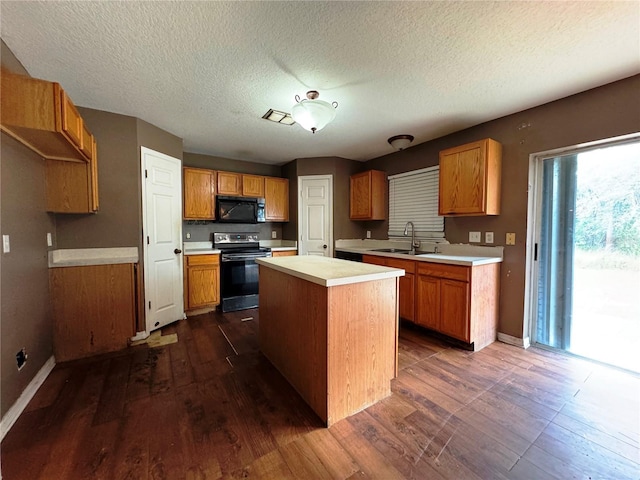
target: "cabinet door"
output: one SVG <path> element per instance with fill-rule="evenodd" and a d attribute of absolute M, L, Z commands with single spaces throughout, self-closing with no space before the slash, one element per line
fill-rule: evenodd
<path fill-rule="evenodd" d="M 215 187 L 215 172 L 211 170 L 184 167 L 183 170 L 183 215 L 184 219 L 204 219 L 213 220 L 215 217 L 214 209 Z"/>
<path fill-rule="evenodd" d="M 83 122 L 79 113 L 72 102 L 66 94 L 64 90 L 60 89 L 62 113 L 61 111 L 62 130 L 73 143 L 82 151 L 83 131 Z"/>
<path fill-rule="evenodd" d="M 365 219 L 370 217 L 371 213 L 371 193 L 370 176 L 367 171 L 362 173 L 351 176 L 350 183 L 350 219 Z"/>
<path fill-rule="evenodd" d="M 272 253 L 272 257 L 295 256 L 297 255 L 297 250 L 288 250 L 286 251 L 273 251 Z"/>
<path fill-rule="evenodd" d="M 242 175 L 242 195 L 252 197 L 265 197 L 265 177 L 261 176 L 249 175 Z"/>
<path fill-rule="evenodd" d="M 364 254 L 361 260 L 365 263 L 373 264 L 383 266 L 387 266 L 387 260 L 385 257 L 373 255 L 368 255 Z"/>
<path fill-rule="evenodd" d="M 493 139 L 485 139 L 480 141 L 467 144 L 440 152 L 439 209 L 439 215 L 496 215 L 500 213 L 501 145 Z"/>
<path fill-rule="evenodd" d="M 89 181 L 91 193 L 90 200 L 90 208 L 92 212 L 97 212 L 99 209 L 98 179 L 98 163 L 97 146 L 94 138 L 91 135 L 92 142 L 92 146 L 90 159 L 89 166 Z"/>
<path fill-rule="evenodd" d="M 415 320 L 414 303 L 415 275 L 410 273 L 405 273 L 405 276 L 399 278 L 399 313 L 400 317 L 413 322 Z"/>
<path fill-rule="evenodd" d="M 386 173 L 381 171 L 373 170 L 364 172 L 350 176 L 350 219 L 355 220 L 382 220 L 386 218 L 385 203 L 385 194 L 387 187 Z"/>
<path fill-rule="evenodd" d="M 94 138 L 91 133 L 84 124 L 82 121 L 82 145 L 81 150 L 83 154 L 87 157 L 87 159 L 91 160 L 93 152 Z"/>
<path fill-rule="evenodd" d="M 441 309 L 440 313 L 441 317 L 440 331 L 445 334 L 463 341 L 470 343 L 470 320 L 469 316 L 470 296 L 470 289 L 468 283 L 459 281 L 442 279 L 440 282 L 440 297 Z"/>
<path fill-rule="evenodd" d="M 242 195 L 242 175 L 237 173 L 217 171 L 217 191 L 219 195 L 225 195 L 238 196 Z"/>
<path fill-rule="evenodd" d="M 123 349 L 127 347 L 128 341 L 135 332 L 135 298 L 136 294 L 134 264 L 116 264 L 74 267 L 53 268 L 49 269 L 52 314 L 53 320 L 53 337 L 56 360 L 60 362 Z"/>
<path fill-rule="evenodd" d="M 208 265 L 198 265 L 196 266 L 191 266 L 187 268 L 188 278 L 188 308 L 192 309 L 209 305 L 214 305 L 219 303 L 219 267 Z"/>
<path fill-rule="evenodd" d="M 418 324 L 440 332 L 441 303 L 440 298 L 440 279 L 434 277 L 423 275 L 418 275 L 416 283 L 417 299 L 415 320 Z"/>
<path fill-rule="evenodd" d="M 289 184 L 288 179 L 277 178 L 273 177 L 265 177 L 265 217 L 267 221 L 279 221 L 284 222 L 289 221 Z"/>

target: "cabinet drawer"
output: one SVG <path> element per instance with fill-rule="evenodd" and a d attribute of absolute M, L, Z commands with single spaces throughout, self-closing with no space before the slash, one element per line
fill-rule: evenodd
<path fill-rule="evenodd" d="M 418 262 L 418 274 L 468 282 L 470 281 L 470 267 L 424 262 Z"/>
<path fill-rule="evenodd" d="M 387 264 L 387 259 L 384 257 L 380 256 L 370 255 L 364 254 L 362 257 L 362 262 L 365 263 L 373 264 L 382 266 L 386 266 Z"/>
<path fill-rule="evenodd" d="M 394 268 L 404 269 L 408 273 L 415 273 L 415 261 L 405 260 L 393 258 L 387 258 L 387 266 Z"/>
<path fill-rule="evenodd" d="M 220 260 L 219 259 L 219 255 L 213 254 L 205 254 L 201 255 L 189 255 L 185 256 L 188 266 L 201 265 L 218 265 Z"/>

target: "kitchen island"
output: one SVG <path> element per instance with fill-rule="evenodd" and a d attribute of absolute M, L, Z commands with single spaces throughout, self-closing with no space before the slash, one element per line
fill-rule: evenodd
<path fill-rule="evenodd" d="M 300 394 L 309 405 L 328 426 L 373 404 L 390 394 L 390 380 L 396 376 L 397 363 L 398 313 L 398 279 L 404 274 L 404 270 L 330 258 L 309 256 L 295 256 L 257 259 L 260 269 L 260 320 L 259 339 L 262 352 Z"/>

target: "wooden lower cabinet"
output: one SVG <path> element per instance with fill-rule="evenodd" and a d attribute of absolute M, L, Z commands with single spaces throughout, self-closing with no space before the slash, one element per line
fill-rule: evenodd
<path fill-rule="evenodd" d="M 297 254 L 297 250 L 287 250 L 285 251 L 272 251 L 272 257 L 291 256 L 296 256 Z"/>
<path fill-rule="evenodd" d="M 405 269 L 405 276 L 399 278 L 399 317 L 413 322 L 415 319 L 415 275 L 416 261 L 411 261 L 372 255 L 363 255 L 363 262 L 368 263 L 395 268 Z"/>
<path fill-rule="evenodd" d="M 471 346 L 474 350 L 478 350 L 495 341 L 497 333 L 499 286 L 499 263 L 471 267 L 423 262 L 418 262 L 417 268 L 416 307 L 416 323 L 459 340 Z"/>
<path fill-rule="evenodd" d="M 129 339 L 135 334 L 136 306 L 136 283 L 135 279 L 137 264 L 113 264 L 103 265 L 49 268 L 51 302 L 54 327 L 53 331 L 54 351 L 56 362 L 62 362 L 123 349 L 127 347 Z"/>
<path fill-rule="evenodd" d="M 187 311 L 208 307 L 214 307 L 220 303 L 220 256 L 213 254 L 205 254 L 203 255 L 186 255 L 184 263 L 184 289 L 185 293 L 184 297 L 185 307 Z"/>

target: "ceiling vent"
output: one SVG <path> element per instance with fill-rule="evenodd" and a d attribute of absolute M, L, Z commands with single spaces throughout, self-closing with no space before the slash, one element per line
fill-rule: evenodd
<path fill-rule="evenodd" d="M 262 118 L 273 122 L 282 124 L 287 125 L 293 125 L 295 122 L 289 113 L 284 112 L 270 109 L 262 117 Z"/>

